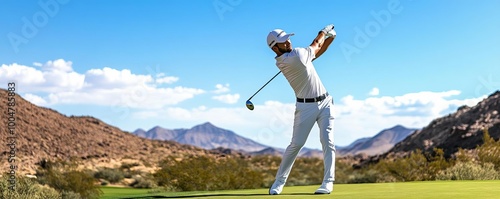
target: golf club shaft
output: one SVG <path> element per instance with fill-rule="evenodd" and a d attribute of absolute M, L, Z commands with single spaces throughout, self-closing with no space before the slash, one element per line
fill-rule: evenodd
<path fill-rule="evenodd" d="M 247 100 L 250 100 L 261 90 L 269 83 L 277 76 L 282 72 L 280 71 L 275 75 L 266 83 L 258 90 Z"/>

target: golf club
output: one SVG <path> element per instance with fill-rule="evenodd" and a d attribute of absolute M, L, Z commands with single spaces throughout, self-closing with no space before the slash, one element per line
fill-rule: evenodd
<path fill-rule="evenodd" d="M 251 96 L 246 102 L 246 106 L 249 110 L 253 110 L 254 109 L 254 105 L 253 104 L 250 100 L 261 90 L 269 83 L 277 76 L 282 72 L 280 71 L 275 75 L 266 83 Z"/>

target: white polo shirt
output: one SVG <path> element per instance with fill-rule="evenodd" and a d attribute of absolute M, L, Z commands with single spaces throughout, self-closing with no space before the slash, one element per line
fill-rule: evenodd
<path fill-rule="evenodd" d="M 293 89 L 297 98 L 312 98 L 317 97 L 326 93 L 327 92 L 320 79 L 313 65 L 312 61 L 315 57 L 315 53 L 311 47 L 305 48 L 294 48 L 291 52 L 282 54 L 281 56 L 275 58 L 277 67 L 281 70 L 283 74 L 288 81 L 290 85 Z"/>

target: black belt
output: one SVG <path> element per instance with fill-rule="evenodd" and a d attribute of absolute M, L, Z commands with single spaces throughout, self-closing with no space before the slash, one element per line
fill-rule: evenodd
<path fill-rule="evenodd" d="M 320 96 L 313 98 L 297 98 L 297 102 L 306 103 L 316 102 L 320 102 L 325 99 L 329 96 L 328 92 Z"/>

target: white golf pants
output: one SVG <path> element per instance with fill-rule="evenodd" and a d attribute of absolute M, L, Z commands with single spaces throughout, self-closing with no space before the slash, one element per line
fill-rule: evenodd
<path fill-rule="evenodd" d="M 283 158 L 276 176 L 276 181 L 286 182 L 296 158 L 299 152 L 304 145 L 314 124 L 317 123 L 320 130 L 320 141 L 322 146 L 324 161 L 324 175 L 323 182 L 334 182 L 335 166 L 335 155 L 334 136 L 333 129 L 334 125 L 333 108 L 333 100 L 332 96 L 328 96 L 326 99 L 320 102 L 306 103 L 297 102 L 295 113 L 292 139 L 290 144 L 286 149 Z"/>

